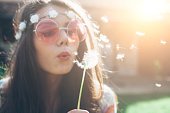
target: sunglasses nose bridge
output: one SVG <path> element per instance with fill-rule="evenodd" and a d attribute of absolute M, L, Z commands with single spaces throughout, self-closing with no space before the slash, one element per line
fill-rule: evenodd
<path fill-rule="evenodd" d="M 67 32 L 63 29 L 59 29 L 59 33 L 58 38 L 59 36 L 57 43 L 58 46 L 67 45 L 68 43 L 68 39 Z"/>

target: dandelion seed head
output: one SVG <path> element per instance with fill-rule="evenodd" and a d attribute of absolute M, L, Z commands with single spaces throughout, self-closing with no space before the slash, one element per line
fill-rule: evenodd
<path fill-rule="evenodd" d="M 89 50 L 88 52 L 84 54 L 83 61 L 87 69 L 90 69 L 94 67 L 98 64 L 98 53 L 94 50 Z"/>
<path fill-rule="evenodd" d="M 98 53 L 94 50 L 90 50 L 86 53 L 84 53 L 83 61 L 81 62 L 77 61 L 79 60 L 74 60 L 73 63 L 76 63 L 78 67 L 82 68 L 83 70 L 83 68 L 90 69 L 94 67 L 98 64 Z"/>

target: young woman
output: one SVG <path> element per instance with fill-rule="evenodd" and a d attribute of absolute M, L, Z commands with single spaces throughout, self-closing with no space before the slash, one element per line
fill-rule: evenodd
<path fill-rule="evenodd" d="M 116 97 L 110 88 L 102 84 L 102 77 L 99 65 L 100 62 L 93 67 L 87 69 L 82 93 L 80 109 L 76 109 L 77 107 L 78 100 L 81 82 L 83 73 L 82 64 L 78 66 L 74 63 L 75 59 L 82 61 L 85 53 L 91 50 L 97 51 L 95 29 L 86 12 L 79 5 L 72 1 L 68 0 L 33 0 L 35 1 L 26 2 L 23 7 L 19 10 L 15 20 L 16 38 L 19 40 L 17 46 L 13 59 L 11 63 L 10 72 L 8 78 L 1 80 L 1 106 L 0 113 L 74 113 L 116 113 Z M 105 98 L 110 98 L 108 103 Z"/>

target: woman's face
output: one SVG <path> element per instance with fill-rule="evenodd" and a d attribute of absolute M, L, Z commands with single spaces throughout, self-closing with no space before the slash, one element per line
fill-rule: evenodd
<path fill-rule="evenodd" d="M 44 71 L 51 75 L 60 75 L 68 73 L 72 69 L 73 65 L 73 60 L 75 59 L 75 55 L 74 54 L 77 50 L 79 46 L 79 42 L 78 38 L 75 39 L 78 39 L 73 41 L 69 36 L 68 36 L 66 31 L 64 30 L 60 30 L 56 40 L 51 42 L 43 42 L 43 41 L 38 39 L 35 33 L 34 34 L 33 40 L 36 52 L 37 59 L 40 66 L 43 70 Z M 57 17 L 52 19 L 53 20 L 57 23 L 59 27 L 66 27 L 66 23 L 67 23 L 71 20 L 65 15 L 61 15 L 60 12 L 63 13 L 66 11 L 69 11 L 64 8 L 56 6 L 50 5 L 39 10 L 36 14 L 39 14 L 40 18 L 44 16 L 47 16 L 51 10 L 55 10 L 60 13 L 59 14 Z M 34 28 L 35 30 L 36 25 L 35 23 Z M 40 21 L 42 20 L 41 18 Z"/>

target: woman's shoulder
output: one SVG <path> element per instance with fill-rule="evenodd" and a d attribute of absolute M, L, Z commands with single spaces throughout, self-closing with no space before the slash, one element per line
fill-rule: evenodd
<path fill-rule="evenodd" d="M 118 101 L 117 100 L 117 96 L 113 90 L 108 86 L 107 85 L 103 85 L 103 87 L 104 93 L 102 97 L 99 101 L 99 104 L 102 110 L 102 113 L 117 113 L 117 107 Z"/>

